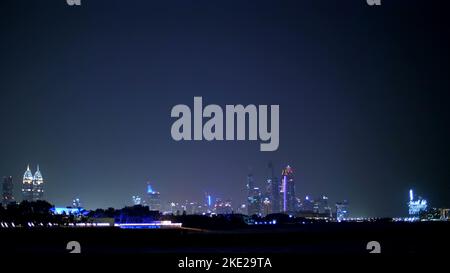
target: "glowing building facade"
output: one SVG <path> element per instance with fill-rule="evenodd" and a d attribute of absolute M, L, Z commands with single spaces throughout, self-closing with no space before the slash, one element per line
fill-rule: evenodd
<path fill-rule="evenodd" d="M 339 223 L 340 222 L 345 219 L 348 218 L 349 213 L 348 208 L 348 203 L 345 199 L 344 201 L 336 203 L 336 219 Z"/>
<path fill-rule="evenodd" d="M 161 210 L 160 193 L 156 191 L 155 192 L 150 184 L 151 183 L 147 183 L 147 204 L 150 210 L 155 211 L 159 211 Z"/>
<path fill-rule="evenodd" d="M 281 195 L 281 199 L 282 211 L 285 212 L 294 212 L 296 209 L 295 185 L 294 178 L 294 173 L 292 168 L 288 165 L 287 167 L 282 170 L 281 181 L 281 189 L 280 191 Z"/>
<path fill-rule="evenodd" d="M 206 212 L 209 213 L 212 211 L 212 196 L 210 194 L 206 193 L 205 194 L 205 204 Z"/>
<path fill-rule="evenodd" d="M 39 169 L 39 164 L 33 178 L 33 199 L 34 201 L 43 199 L 44 191 L 43 185 L 44 187 L 44 181 L 41 173 Z"/>
<path fill-rule="evenodd" d="M 261 200 L 262 202 L 261 192 L 259 188 L 254 186 L 254 179 L 252 174 L 247 175 L 247 193 L 248 191 L 247 198 L 247 203 L 248 215 L 260 215 L 261 213 Z"/>
<path fill-rule="evenodd" d="M 314 210 L 315 205 L 314 201 L 313 197 L 312 199 L 309 195 L 306 195 L 303 201 L 300 202 L 300 206 L 299 210 L 302 212 L 308 212 L 312 213 Z"/>
<path fill-rule="evenodd" d="M 320 213 L 322 213 L 331 217 L 332 216 L 332 212 L 331 208 L 328 204 L 328 197 L 324 195 L 323 195 L 321 199 L 319 207 L 320 209 Z"/>
<path fill-rule="evenodd" d="M 37 170 L 34 175 L 34 177 L 29 167 L 27 165 L 27 169 L 24 174 L 22 184 L 22 192 L 23 200 L 29 201 L 33 201 L 42 200 L 44 195 L 44 180 L 39 168 L 39 166 L 37 166 Z"/>
<path fill-rule="evenodd" d="M 248 207 L 247 205 L 248 211 L 248 215 L 260 215 L 262 212 L 262 207 L 261 209 L 262 203 L 262 198 L 260 189 L 257 187 L 253 187 L 253 188 L 250 192 L 250 194 L 248 198 Z"/>
<path fill-rule="evenodd" d="M 409 200 L 408 204 L 409 214 L 411 216 L 419 216 L 421 212 L 425 212 L 427 208 L 427 200 L 423 199 L 419 196 L 415 201 L 414 198 L 414 194 L 412 189 L 410 189 L 409 194 Z"/>
<path fill-rule="evenodd" d="M 214 210 L 216 214 L 231 214 L 233 213 L 232 204 L 231 200 L 224 200 L 220 198 L 216 198 L 216 200 L 214 206 Z"/>
<path fill-rule="evenodd" d="M 33 201 L 33 176 L 29 167 L 28 165 L 26 170 L 23 176 L 22 190 L 23 200 L 28 201 Z"/>

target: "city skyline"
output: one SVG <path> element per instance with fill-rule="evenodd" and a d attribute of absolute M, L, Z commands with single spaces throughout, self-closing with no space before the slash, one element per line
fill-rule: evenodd
<path fill-rule="evenodd" d="M 0 29 L 2 36 L 0 55 L 0 129 L 0 176 L 13 176 L 16 198 L 26 163 L 43 166 L 46 186 L 45 198 L 56 204 L 68 204 L 76 196 L 90 207 L 122 207 L 150 181 L 161 194 L 175 200 L 200 199 L 204 192 L 220 194 L 224 198 L 243 201 L 247 197 L 246 180 L 250 168 L 257 185 L 263 185 L 267 177 L 267 162 L 273 161 L 276 178 L 281 178 L 281 169 L 290 164 L 295 170 L 296 195 L 329 196 L 331 203 L 350 199 L 351 214 L 367 216 L 396 216 L 404 214 L 409 188 L 421 193 L 437 207 L 448 207 L 450 172 L 450 132 L 448 128 L 450 113 L 448 50 L 449 46 L 446 9 L 413 1 L 390 1 L 381 7 L 371 7 L 364 1 L 258 1 L 257 9 L 251 1 L 235 3 L 227 1 L 176 1 L 170 2 L 135 1 L 127 2 L 98 0 L 74 8 L 61 1 L 8 1 L 0 11 Z M 260 152 L 260 141 L 174 141 L 170 128 L 176 119 L 170 116 L 172 107 L 181 103 L 191 105 L 194 97 L 202 97 L 204 105 L 279 105 L 279 146 L 275 152 Z"/>
<path fill-rule="evenodd" d="M 205 192 L 201 202 L 198 198 L 190 199 L 174 200 L 170 196 L 160 199 L 160 191 L 154 190 L 151 181 L 146 182 L 145 192 L 131 196 L 131 200 L 122 206 L 137 205 L 148 206 L 150 210 L 155 210 L 164 213 L 170 212 L 175 213 L 186 212 L 190 214 L 215 213 L 235 213 L 264 216 L 275 213 L 284 213 L 292 215 L 296 215 L 303 212 L 305 216 L 313 213 L 322 217 L 336 217 L 340 221 L 350 216 L 368 218 L 375 216 L 357 215 L 348 212 L 348 199 L 337 201 L 330 207 L 328 194 L 313 195 L 309 194 L 302 196 L 295 194 L 294 171 L 290 164 L 282 169 L 280 179 L 275 178 L 273 164 L 270 160 L 268 164 L 268 175 L 262 185 L 255 183 L 252 172 L 247 175 L 246 188 L 248 192 L 246 200 L 234 200 L 218 193 L 214 196 Z M 11 202 L 43 200 L 53 202 L 43 197 L 45 185 L 38 163 L 34 176 L 28 164 L 20 186 L 21 198 L 16 198 L 12 193 L 14 189 L 12 176 L 4 176 L 2 184 L 3 188 L 3 200 L 5 205 Z M 408 211 L 393 218 L 413 215 L 417 216 L 419 212 L 427 210 L 427 201 L 420 196 L 414 201 L 413 189 L 409 189 L 409 201 L 407 205 Z M 72 202 L 72 207 L 81 207 L 81 202 L 79 196 L 75 194 L 73 199 L 62 207 L 70 207 L 69 203 Z M 228 202 L 231 210 L 222 212 L 216 211 L 217 203 Z M 83 208 L 90 210 L 108 207 L 91 207 L 89 205 Z M 53 204 L 60 208 L 62 204 Z M 435 205 L 428 208 L 437 208 Z M 345 210 L 340 214 L 339 210 Z M 391 217 L 385 215 L 380 217 Z M 290 185 L 286 185 L 289 180 Z"/>

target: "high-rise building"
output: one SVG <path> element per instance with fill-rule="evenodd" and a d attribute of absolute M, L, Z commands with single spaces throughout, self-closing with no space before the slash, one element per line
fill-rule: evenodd
<path fill-rule="evenodd" d="M 324 195 L 323 195 L 320 202 L 320 213 L 322 213 L 326 215 L 331 217 L 332 213 L 331 208 L 328 204 L 328 197 Z"/>
<path fill-rule="evenodd" d="M 294 173 L 292 168 L 288 165 L 287 167 L 282 170 L 281 181 L 281 191 L 280 189 L 281 197 L 282 211 L 285 212 L 294 212 L 296 207 L 295 187 L 294 178 Z"/>
<path fill-rule="evenodd" d="M 275 177 L 274 172 L 274 170 L 272 162 L 269 162 L 268 166 L 269 172 L 267 180 L 267 184 L 266 195 L 263 202 L 267 203 L 268 211 L 268 213 L 279 213 L 280 211 L 280 185 L 279 180 Z"/>
<path fill-rule="evenodd" d="M 209 213 L 213 212 L 212 211 L 213 205 L 213 198 L 210 193 L 205 192 L 204 208 L 204 212 Z"/>
<path fill-rule="evenodd" d="M 12 176 L 7 176 L 3 178 L 2 189 L 2 204 L 5 206 L 9 204 L 10 203 L 14 202 L 13 187 L 13 180 Z"/>
<path fill-rule="evenodd" d="M 420 213 L 426 211 L 427 207 L 427 200 L 423 199 L 422 197 L 418 196 L 417 200 L 414 199 L 414 194 L 412 189 L 410 189 L 409 194 L 409 200 L 408 204 L 409 214 L 411 216 L 420 216 Z"/>
<path fill-rule="evenodd" d="M 176 202 L 170 202 L 168 203 L 169 211 L 170 212 L 175 215 L 180 215 L 184 210 L 183 206 L 180 203 Z"/>
<path fill-rule="evenodd" d="M 150 210 L 156 211 L 160 211 L 161 210 L 160 193 L 156 191 L 155 192 L 150 184 L 151 183 L 147 183 L 147 205 L 148 205 Z"/>
<path fill-rule="evenodd" d="M 254 187 L 254 178 L 252 174 L 250 174 L 252 173 L 248 174 L 247 178 L 247 182 L 246 187 L 248 192 L 248 196 L 250 195 L 251 191 Z"/>
<path fill-rule="evenodd" d="M 302 202 L 301 200 L 300 207 L 300 211 L 304 212 L 313 213 L 315 208 L 315 203 L 313 198 L 308 195 L 307 194 Z"/>
<path fill-rule="evenodd" d="M 37 169 L 34 175 L 33 180 L 33 199 L 34 201 L 39 200 L 43 200 L 44 190 L 43 185 L 44 187 L 44 181 L 38 165 L 37 164 Z"/>
<path fill-rule="evenodd" d="M 216 214 L 231 214 L 233 213 L 232 204 L 231 200 L 224 200 L 220 198 L 216 198 L 216 200 L 214 206 L 214 210 Z"/>
<path fill-rule="evenodd" d="M 203 206 L 199 204 L 196 202 L 186 200 L 185 204 L 185 208 L 186 214 L 193 215 L 197 214 L 201 214 L 201 213 L 205 212 Z"/>
<path fill-rule="evenodd" d="M 262 197 L 260 189 L 257 187 L 253 187 L 253 188 L 250 192 L 248 199 L 248 207 L 247 205 L 248 211 L 248 215 L 260 215 L 262 212 Z"/>
<path fill-rule="evenodd" d="M 320 199 L 314 199 L 313 202 L 313 213 L 318 214 L 320 213 Z"/>
<path fill-rule="evenodd" d="M 242 204 L 238 206 L 237 205 L 236 213 L 239 214 L 246 214 L 247 212 L 247 205 L 244 203 Z"/>
<path fill-rule="evenodd" d="M 251 202 L 253 201 L 252 198 L 252 191 L 254 187 L 254 179 L 252 174 L 251 173 L 247 175 L 247 182 L 246 186 L 247 192 L 247 213 L 248 215 L 252 215 L 253 211 L 253 208 L 249 208 L 252 206 Z"/>
<path fill-rule="evenodd" d="M 38 164 L 37 169 L 37 170 L 33 176 L 29 167 L 27 165 L 27 169 L 24 174 L 22 184 L 22 190 L 23 200 L 30 201 L 34 201 L 41 200 L 43 199 L 44 191 L 44 180 L 39 168 Z"/>
<path fill-rule="evenodd" d="M 348 213 L 349 215 L 348 208 L 348 203 L 345 199 L 344 201 L 336 203 L 336 218 L 338 222 L 340 222 L 345 219 L 348 218 Z"/>
<path fill-rule="evenodd" d="M 247 203 L 248 215 L 259 215 L 261 212 L 261 192 L 259 188 L 254 186 L 254 179 L 252 174 L 247 175 Z"/>
<path fill-rule="evenodd" d="M 331 209 L 328 204 L 328 197 L 324 195 L 322 197 L 318 198 L 312 198 L 308 196 L 307 195 L 304 201 L 303 201 L 301 206 L 301 210 L 306 211 L 311 211 L 315 214 L 324 214 L 330 216 L 331 216 Z"/>
<path fill-rule="evenodd" d="M 23 200 L 28 201 L 33 201 L 33 176 L 29 167 L 29 164 L 23 176 L 22 189 Z"/>

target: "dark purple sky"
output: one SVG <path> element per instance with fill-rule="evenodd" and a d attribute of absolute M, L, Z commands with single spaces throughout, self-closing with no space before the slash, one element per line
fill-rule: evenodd
<path fill-rule="evenodd" d="M 283 165 L 290 164 L 295 169 L 297 193 L 301 196 L 327 194 L 333 202 L 348 198 L 352 215 L 373 216 L 397 216 L 405 214 L 409 188 L 413 188 L 436 206 L 450 206 L 449 51 L 448 5 L 443 1 L 383 1 L 382 7 L 368 7 L 364 0 L 346 1 L 311 0 L 307 1 L 157 1 L 82 0 L 82 7 L 68 7 L 64 0 L 46 1 L 5 0 L 0 3 L 0 176 L 13 175 L 18 196 L 22 176 L 28 162 L 34 168 L 39 162 L 46 184 L 46 198 L 57 205 L 68 205 L 73 197 L 78 196 L 87 208 L 114 206 L 119 207 L 130 203 L 132 194 L 144 194 L 146 181 L 152 181 L 153 188 L 160 191 L 164 200 L 200 200 L 206 190 L 217 197 L 232 198 L 235 204 L 244 202 L 246 177 L 250 167 L 258 184 L 262 185 L 267 173 L 267 162 L 272 159 L 279 174 Z M 204 104 L 280 104 L 280 146 L 277 152 L 259 152 L 259 142 L 174 142 L 170 134 L 170 109 L 177 104 L 193 105 L 193 96 L 203 96 Z"/>

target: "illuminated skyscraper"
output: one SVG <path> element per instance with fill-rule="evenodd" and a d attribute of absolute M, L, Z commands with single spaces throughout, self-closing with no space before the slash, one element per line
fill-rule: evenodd
<path fill-rule="evenodd" d="M 343 202 L 337 202 L 336 205 L 336 218 L 338 222 L 340 222 L 348 217 L 349 212 L 348 211 L 348 203 L 345 199 Z"/>
<path fill-rule="evenodd" d="M 210 194 L 205 192 L 205 205 L 206 211 L 204 211 L 210 213 L 212 211 L 212 207 L 213 203 L 212 202 L 212 196 Z"/>
<path fill-rule="evenodd" d="M 254 186 L 254 179 L 252 174 L 247 175 L 247 205 L 248 215 L 259 215 L 261 212 L 261 192 L 259 188 Z"/>
<path fill-rule="evenodd" d="M 269 170 L 269 174 L 267 180 L 267 186 L 266 195 L 264 199 L 264 203 L 267 203 L 268 209 L 268 213 L 279 213 L 280 211 L 280 185 L 279 180 L 275 177 L 274 172 L 274 170 L 272 162 L 269 162 L 268 168 Z"/>
<path fill-rule="evenodd" d="M 320 202 L 320 213 L 324 213 L 326 215 L 331 217 L 332 215 L 331 207 L 328 204 L 328 197 L 324 195 L 323 195 Z"/>
<path fill-rule="evenodd" d="M 280 191 L 281 195 L 282 211 L 285 212 L 294 212 L 296 207 L 295 187 L 294 178 L 294 173 L 292 168 L 288 165 L 285 169 L 282 170 L 281 183 L 281 189 Z"/>
<path fill-rule="evenodd" d="M 6 206 L 7 205 L 12 202 L 14 202 L 13 187 L 13 180 L 12 176 L 8 176 L 3 178 L 2 189 L 2 194 L 3 192 L 2 199 L 2 204 Z"/>
<path fill-rule="evenodd" d="M 409 200 L 408 204 L 409 214 L 411 216 L 419 216 L 421 212 L 422 212 L 426 211 L 427 207 L 427 200 L 423 199 L 419 196 L 417 200 L 414 200 L 414 194 L 412 189 L 410 189 L 409 194 Z"/>
<path fill-rule="evenodd" d="M 262 198 L 260 189 L 257 187 L 253 187 L 253 188 L 250 192 L 250 194 L 248 198 L 248 215 L 260 215 L 262 212 Z"/>
<path fill-rule="evenodd" d="M 308 195 L 306 195 L 304 199 L 304 200 L 301 201 L 300 207 L 300 211 L 304 212 L 308 212 L 310 213 L 314 212 L 314 199 Z"/>
<path fill-rule="evenodd" d="M 161 210 L 160 193 L 158 192 L 153 190 L 151 185 L 149 184 L 151 183 L 147 183 L 147 205 L 148 205 L 150 210 L 156 211 L 160 211 Z"/>
<path fill-rule="evenodd" d="M 30 170 L 29 166 L 27 166 L 27 170 L 25 172 L 23 176 L 22 190 L 23 200 L 28 201 L 32 201 L 33 199 L 33 176 Z"/>
<path fill-rule="evenodd" d="M 34 201 L 41 200 L 43 199 L 44 191 L 44 180 L 39 168 L 38 164 L 37 169 L 37 170 L 33 176 L 29 167 L 27 165 L 27 169 L 24 174 L 22 184 L 22 190 L 23 200 L 30 201 Z"/>
<path fill-rule="evenodd" d="M 33 191 L 32 189 L 33 195 L 33 201 L 40 200 L 44 199 L 43 198 L 44 192 L 44 187 L 43 189 L 44 183 L 44 181 L 38 165 L 37 166 L 37 170 L 34 175 L 33 180 Z"/>

